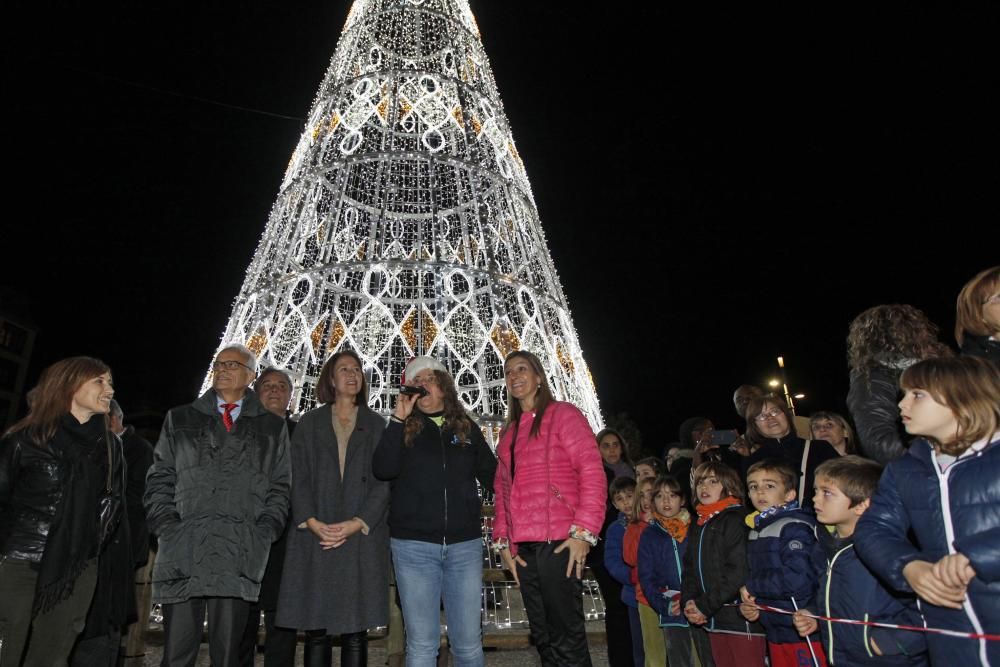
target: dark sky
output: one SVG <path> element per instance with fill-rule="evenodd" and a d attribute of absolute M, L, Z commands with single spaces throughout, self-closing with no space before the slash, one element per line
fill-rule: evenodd
<path fill-rule="evenodd" d="M 956 291 L 978 270 L 1000 262 L 998 212 L 997 6 L 987 2 L 945 7 L 784 8 L 692 9 L 684 3 L 561 3 L 535 0 L 472 0 L 481 32 L 605 414 L 627 411 L 639 422 L 648 444 L 675 439 L 678 422 L 700 412 L 732 426 L 731 391 L 741 382 L 761 382 L 773 373 L 777 353 L 785 356 L 793 389 L 808 394 L 801 411 L 842 407 L 847 387 L 843 343 L 850 318 L 873 304 L 907 301 L 931 314 L 950 343 Z M 2 308 L 23 312 L 40 326 L 30 381 L 44 365 L 70 354 L 94 354 L 111 363 L 123 405 L 164 408 L 192 399 L 221 334 L 347 13 L 346 0 L 174 3 L 14 3 L 4 38 L 5 155 Z"/>

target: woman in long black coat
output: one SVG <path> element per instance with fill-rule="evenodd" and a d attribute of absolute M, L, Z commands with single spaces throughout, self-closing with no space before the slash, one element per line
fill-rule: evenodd
<path fill-rule="evenodd" d="M 324 405 L 304 414 L 295 431 L 291 445 L 293 480 L 291 498 L 293 529 L 289 535 L 278 605 L 277 625 L 306 631 L 305 664 L 309 667 L 330 666 L 332 659 L 331 635 L 341 635 L 341 665 L 359 667 L 367 664 L 367 630 L 388 623 L 388 572 L 389 536 L 386 521 L 390 484 L 377 480 L 371 472 L 372 455 L 385 427 L 384 420 L 367 407 L 368 390 L 359 358 L 353 351 L 342 351 L 329 359 L 320 373 L 317 396 Z"/>

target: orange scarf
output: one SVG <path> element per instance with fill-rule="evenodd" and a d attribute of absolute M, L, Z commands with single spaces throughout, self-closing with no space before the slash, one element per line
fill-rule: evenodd
<path fill-rule="evenodd" d="M 678 542 L 683 542 L 686 538 L 691 518 L 689 513 L 686 509 L 682 509 L 675 517 L 667 518 L 654 511 L 653 514 L 657 522 L 670 534 L 672 538 Z"/>
<path fill-rule="evenodd" d="M 741 505 L 740 499 L 733 496 L 727 496 L 714 503 L 708 504 L 700 504 L 696 506 L 698 517 L 697 524 L 700 526 L 704 525 L 709 519 L 731 506 L 736 506 Z"/>

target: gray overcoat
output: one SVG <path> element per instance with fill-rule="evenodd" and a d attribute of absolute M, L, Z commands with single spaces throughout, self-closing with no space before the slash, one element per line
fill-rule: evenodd
<path fill-rule="evenodd" d="M 278 601 L 276 625 L 301 630 L 326 629 L 328 634 L 345 634 L 388 624 L 389 536 L 387 518 L 390 490 L 389 483 L 378 480 L 372 473 L 372 456 L 385 427 L 385 421 L 364 405 L 359 406 L 355 429 L 349 438 L 344 475 L 341 481 L 337 439 L 332 425 L 333 405 L 325 405 L 303 415 L 293 435 L 291 447 L 292 471 L 292 519 Z M 297 527 L 311 517 L 330 524 L 355 518 L 360 517 L 371 529 L 368 535 L 358 532 L 338 548 L 323 550 L 318 539 L 310 530 Z"/>
<path fill-rule="evenodd" d="M 288 434 L 284 420 L 266 410 L 251 390 L 247 391 L 232 431 L 227 433 L 218 410 L 216 392 L 211 388 L 193 403 L 169 410 L 154 452 L 154 462 L 147 474 L 144 501 L 150 531 L 159 537 L 159 548 L 152 574 L 152 601 L 165 604 L 183 602 L 195 597 L 231 597 L 256 602 L 272 542 L 281 534 L 287 517 L 290 476 Z"/>

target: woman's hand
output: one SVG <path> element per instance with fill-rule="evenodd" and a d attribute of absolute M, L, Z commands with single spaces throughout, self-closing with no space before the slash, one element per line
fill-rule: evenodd
<path fill-rule="evenodd" d="M 964 554 L 956 553 L 944 557 L 932 566 L 932 573 L 947 586 L 958 587 L 965 589 L 970 581 L 975 578 L 976 573 L 972 567 L 968 558 Z"/>
<path fill-rule="evenodd" d="M 795 628 L 801 637 L 807 637 L 815 633 L 818 629 L 818 623 L 816 619 L 805 615 L 811 613 L 808 609 L 800 609 L 795 612 L 792 617 L 792 621 Z"/>
<path fill-rule="evenodd" d="M 739 611 L 748 621 L 753 622 L 757 621 L 760 615 L 760 611 L 756 606 L 755 597 L 751 595 L 745 586 L 741 586 L 740 591 L 741 603 L 739 607 Z"/>
<path fill-rule="evenodd" d="M 363 527 L 360 520 L 354 519 L 334 524 L 326 524 L 314 518 L 309 518 L 306 523 L 307 528 L 319 539 L 320 545 L 323 550 L 327 550 L 339 547 L 352 535 L 360 531 Z"/>
<path fill-rule="evenodd" d="M 752 449 L 749 443 L 743 435 L 739 435 L 730 446 L 730 450 L 737 453 L 741 456 L 746 457 L 750 455 Z"/>
<path fill-rule="evenodd" d="M 340 546 L 350 537 L 359 532 L 363 529 L 363 524 L 359 519 L 353 518 L 346 521 L 327 525 L 327 534 L 331 539 L 331 546 L 328 548 L 336 548 Z"/>
<path fill-rule="evenodd" d="M 393 416 L 400 420 L 405 421 L 411 413 L 416 402 L 421 397 L 416 394 L 404 394 L 400 393 L 397 397 L 395 408 L 393 412 Z"/>
<path fill-rule="evenodd" d="M 904 577 L 919 597 L 932 604 L 953 609 L 961 609 L 965 598 L 965 585 L 956 586 L 948 584 L 935 574 L 933 565 L 927 561 L 915 560 L 907 564 L 902 571 Z"/>
<path fill-rule="evenodd" d="M 505 566 L 512 574 L 517 585 L 519 586 L 519 578 L 517 572 L 517 566 L 526 566 L 526 562 L 519 556 L 512 555 L 509 547 L 506 547 L 501 550 L 500 554 Z"/>
<path fill-rule="evenodd" d="M 577 578 L 582 580 L 582 575 L 585 565 L 586 557 L 590 550 L 591 546 L 588 542 L 574 538 L 568 538 L 555 549 L 552 553 L 557 554 L 567 549 L 569 550 L 569 561 L 567 565 L 566 577 L 569 578 L 575 569 Z"/>
<path fill-rule="evenodd" d="M 705 455 L 712 450 L 717 450 L 719 446 L 712 443 L 710 438 L 699 440 L 696 444 L 694 451 L 692 471 L 705 461 Z"/>
<path fill-rule="evenodd" d="M 694 600 L 688 600 L 684 608 L 684 614 L 689 623 L 696 625 L 702 625 L 707 623 L 707 618 L 697 607 Z"/>

